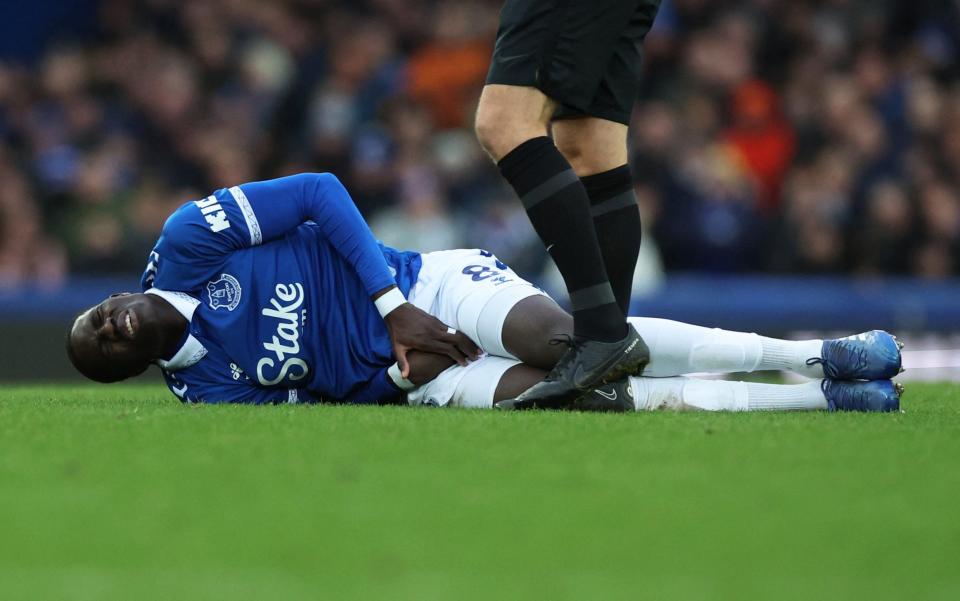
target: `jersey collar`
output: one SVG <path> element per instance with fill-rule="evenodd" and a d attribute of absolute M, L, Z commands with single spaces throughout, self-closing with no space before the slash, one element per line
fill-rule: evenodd
<path fill-rule="evenodd" d="M 208 351 L 192 334 L 188 334 L 186 339 L 174 356 L 168 360 L 158 359 L 155 363 L 165 371 L 177 371 L 194 365 L 204 357 Z M 160 290 L 156 288 L 151 288 L 144 293 L 156 295 L 170 303 L 187 321 L 191 322 L 194 313 L 200 302 L 187 294 L 181 292 Z"/>

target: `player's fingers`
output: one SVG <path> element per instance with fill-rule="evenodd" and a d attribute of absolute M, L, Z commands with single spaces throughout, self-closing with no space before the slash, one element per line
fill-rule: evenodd
<path fill-rule="evenodd" d="M 457 332 L 454 336 L 455 339 L 453 343 L 465 356 L 472 358 L 478 358 L 481 353 L 480 348 L 467 336 L 461 332 Z"/>
<path fill-rule="evenodd" d="M 462 366 L 468 365 L 467 355 L 462 352 L 456 345 L 448 343 L 442 344 L 443 350 L 439 352 L 448 356 Z"/>
<path fill-rule="evenodd" d="M 407 348 L 402 346 L 397 346 L 395 349 L 395 354 L 397 358 L 397 362 L 402 376 L 405 379 L 409 377 L 410 368 L 406 356 L 407 352 Z"/>
<path fill-rule="evenodd" d="M 477 359 L 482 353 L 478 346 L 467 336 L 464 333 L 448 327 L 443 337 L 446 342 L 456 347 L 462 354 L 471 359 Z"/>

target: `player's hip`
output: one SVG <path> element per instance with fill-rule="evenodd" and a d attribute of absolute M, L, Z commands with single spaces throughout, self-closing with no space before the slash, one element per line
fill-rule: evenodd
<path fill-rule="evenodd" d="M 502 337 L 503 324 L 512 308 L 522 300 L 531 296 L 545 294 L 542 290 L 520 276 L 490 252 L 480 249 L 457 249 L 423 254 L 418 280 L 411 289 L 407 299 L 417 307 L 433 315 L 451 327 L 463 332 L 488 353 L 506 357 L 512 356 L 503 346 Z"/>

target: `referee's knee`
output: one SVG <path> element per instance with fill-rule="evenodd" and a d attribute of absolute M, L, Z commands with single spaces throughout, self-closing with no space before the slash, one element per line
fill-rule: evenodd
<path fill-rule="evenodd" d="M 481 102 L 478 108 L 475 121 L 475 134 L 479 143 L 494 161 L 498 161 L 525 140 L 515 140 L 514 132 L 509 129 L 510 116 L 499 107 L 491 107 L 489 103 Z"/>
<path fill-rule="evenodd" d="M 478 105 L 474 127 L 476 136 L 480 144 L 494 161 L 498 161 L 515 148 L 529 139 L 547 135 L 547 118 L 543 117 L 544 111 L 541 105 L 546 97 L 530 95 L 525 88 L 510 86 L 496 86 L 500 88 L 516 88 L 503 90 L 499 89 L 492 92 L 485 88 Z"/>

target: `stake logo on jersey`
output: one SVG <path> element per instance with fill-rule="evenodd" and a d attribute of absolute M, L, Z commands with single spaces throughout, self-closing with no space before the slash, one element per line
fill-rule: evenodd
<path fill-rule="evenodd" d="M 233 311 L 239 305 L 241 297 L 242 291 L 241 287 L 237 279 L 225 273 L 220 275 L 219 279 L 207 283 L 206 289 L 208 297 L 208 303 L 211 308 L 215 310 L 223 308 L 229 311 Z"/>
<path fill-rule="evenodd" d="M 270 306 L 263 308 L 261 312 L 263 316 L 277 320 L 276 333 L 269 342 L 264 342 L 262 346 L 267 351 L 273 353 L 272 357 L 263 357 L 258 361 L 256 375 L 261 384 L 269 386 L 275 385 L 287 378 L 291 381 L 297 381 L 303 379 L 309 371 L 308 364 L 297 355 L 300 351 L 301 314 L 305 317 L 305 309 L 302 314 L 299 308 L 303 305 L 305 297 L 303 286 L 299 282 L 288 285 L 278 283 L 275 288 L 275 296 L 269 300 Z M 277 372 L 276 364 L 281 364 Z"/>

